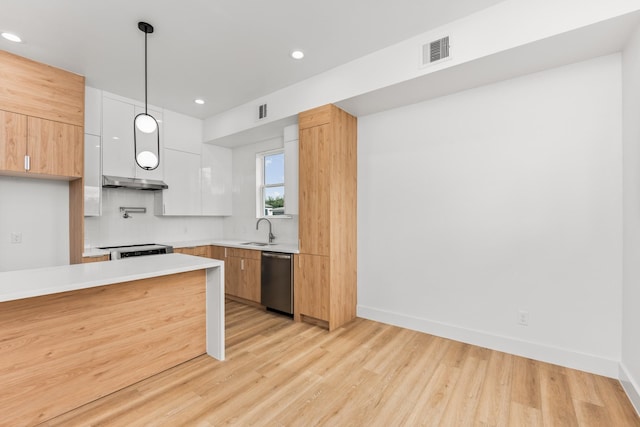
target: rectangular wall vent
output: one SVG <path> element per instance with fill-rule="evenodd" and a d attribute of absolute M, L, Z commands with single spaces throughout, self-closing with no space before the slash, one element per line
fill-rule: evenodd
<path fill-rule="evenodd" d="M 263 104 L 259 106 L 258 111 L 258 118 L 259 120 L 263 119 L 267 117 L 267 104 Z"/>
<path fill-rule="evenodd" d="M 422 61 L 423 65 L 427 65 L 449 57 L 449 36 L 433 41 L 424 45 L 423 46 L 423 59 Z"/>

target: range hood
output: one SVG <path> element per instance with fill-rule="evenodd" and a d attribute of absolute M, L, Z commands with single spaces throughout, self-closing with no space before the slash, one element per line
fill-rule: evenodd
<path fill-rule="evenodd" d="M 104 188 L 124 188 L 154 191 L 167 189 L 168 185 L 162 181 L 156 180 L 122 177 L 103 175 L 102 186 Z"/>

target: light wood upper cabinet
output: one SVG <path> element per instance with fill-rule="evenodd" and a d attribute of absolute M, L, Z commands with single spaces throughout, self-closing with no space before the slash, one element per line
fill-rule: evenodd
<path fill-rule="evenodd" d="M 0 151 L 2 155 L 0 159 L 0 170 L 10 172 L 27 173 L 54 177 L 77 178 L 82 177 L 83 169 L 83 135 L 82 127 L 4 111 L 0 111 Z"/>
<path fill-rule="evenodd" d="M 83 127 L 32 117 L 28 117 L 28 140 L 27 153 L 30 159 L 30 168 L 29 172 L 46 175 L 82 178 L 84 155 L 83 157 L 84 148 Z"/>
<path fill-rule="evenodd" d="M 301 253 L 320 255 L 329 255 L 330 209 L 329 201 L 330 155 L 329 137 L 330 129 L 329 125 L 322 125 L 300 130 L 299 149 L 299 160 L 300 164 L 299 173 L 299 236 Z"/>
<path fill-rule="evenodd" d="M 0 170 L 18 172 L 25 172 L 25 164 L 24 157 L 27 151 L 27 117 L 23 115 L 5 111 L 0 111 Z"/>
<path fill-rule="evenodd" d="M 332 330 L 355 318 L 357 297 L 357 241 L 356 236 L 357 200 L 357 119 L 331 104 L 299 114 L 299 224 L 300 254 L 296 256 L 294 268 L 294 319 L 301 320 L 308 318 L 323 321 Z"/>
<path fill-rule="evenodd" d="M 2 51 L 0 53 L 2 88 L 0 95 L 1 125 L 0 132 L 0 172 L 39 175 L 72 179 L 82 177 L 83 165 L 84 88 L 84 77 Z"/>
<path fill-rule="evenodd" d="M 84 143 L 83 139 L 85 78 L 81 76 L 0 50 L 0 174 L 18 175 L 69 180 L 69 258 L 71 263 L 82 263 L 84 222 L 83 213 L 83 183 Z"/>
<path fill-rule="evenodd" d="M 9 111 L 34 117 L 70 124 L 81 127 L 84 125 L 84 77 L 70 72 L 40 63 L 0 50 L 1 75 L 2 89 L 0 93 L 0 110 Z"/>

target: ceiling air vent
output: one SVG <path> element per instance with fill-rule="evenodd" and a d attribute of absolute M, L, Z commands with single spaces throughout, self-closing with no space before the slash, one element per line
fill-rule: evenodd
<path fill-rule="evenodd" d="M 423 65 L 428 65 L 441 60 L 445 59 L 449 57 L 449 36 L 442 38 L 423 45 Z"/>
<path fill-rule="evenodd" d="M 267 105 L 266 103 L 261 105 L 258 108 L 258 118 L 259 120 L 263 119 L 267 117 Z"/>

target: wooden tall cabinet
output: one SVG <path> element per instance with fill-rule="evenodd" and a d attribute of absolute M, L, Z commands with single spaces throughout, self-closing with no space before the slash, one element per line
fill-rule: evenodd
<path fill-rule="evenodd" d="M 82 263 L 84 216 L 83 208 L 84 118 L 84 77 L 0 50 L 0 174 L 49 179 L 60 179 L 69 181 L 69 201 L 70 263 Z"/>
<path fill-rule="evenodd" d="M 354 319 L 356 315 L 357 289 L 357 119 L 333 105 L 325 105 L 299 114 L 299 254 L 294 257 L 294 319 L 324 324 L 332 330 Z"/>

